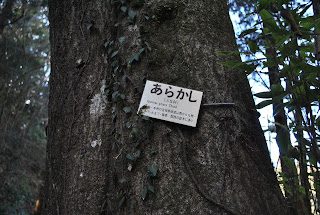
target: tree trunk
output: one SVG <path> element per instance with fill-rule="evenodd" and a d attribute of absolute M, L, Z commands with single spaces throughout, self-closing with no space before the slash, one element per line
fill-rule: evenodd
<path fill-rule="evenodd" d="M 276 140 L 279 148 L 280 158 L 282 177 L 286 178 L 284 189 L 284 194 L 286 198 L 288 205 L 290 205 L 293 214 L 310 214 L 306 211 L 310 210 L 310 207 L 308 207 L 310 201 L 308 195 L 301 201 L 298 196 L 299 196 L 299 192 L 297 188 L 299 185 L 298 181 L 298 177 L 294 170 L 297 166 L 291 167 L 284 161 L 284 157 L 288 157 L 289 151 L 293 148 L 291 144 L 290 135 L 289 130 L 287 124 L 287 119 L 285 109 L 281 107 L 283 100 L 279 101 L 273 102 L 273 115 L 276 127 L 276 132 L 277 136 Z M 279 71 L 277 65 L 268 67 L 269 80 L 270 86 L 282 84 L 279 76 Z M 270 47 L 266 49 L 266 54 L 271 57 L 271 62 L 275 62 L 277 64 L 276 52 L 274 48 Z M 303 170 L 303 166 L 301 169 Z"/>
<path fill-rule="evenodd" d="M 42 208 L 43 214 L 231 214 L 287 214 L 287 210 L 275 176 L 245 73 L 224 68 L 218 63 L 231 59 L 216 54 L 216 51 L 236 50 L 235 40 L 226 1 L 215 0 L 193 1 L 160 0 L 138 1 L 97 1 L 49 0 L 52 54 L 52 69 L 50 79 L 50 92 L 47 161 L 45 192 Z M 197 127 L 193 128 L 154 119 L 146 120 L 135 114 L 137 110 L 146 79 L 205 92 L 202 103 L 235 103 L 235 106 L 201 106 Z M 131 113 L 124 112 L 123 107 L 130 107 Z"/>

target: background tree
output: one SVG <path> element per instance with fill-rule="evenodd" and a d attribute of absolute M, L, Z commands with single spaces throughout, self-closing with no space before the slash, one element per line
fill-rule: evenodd
<path fill-rule="evenodd" d="M 42 208 L 45 214 L 148 214 L 152 213 L 159 214 L 288 214 L 268 156 L 268 152 L 245 74 L 223 67 L 217 63 L 234 58 L 217 55 L 216 51 L 236 48 L 232 27 L 228 15 L 228 8 L 225 1 L 125 1 L 53 1 L 49 2 L 50 13 L 52 56 L 52 72 L 50 78 L 50 95 L 46 181 L 44 202 Z M 167 122 L 141 117 L 136 114 L 144 83 L 146 79 L 199 90 L 204 92 L 203 103 L 235 103 L 235 105 L 202 107 L 197 128 L 190 128 Z"/>
<path fill-rule="evenodd" d="M 39 1 L 18 1 L 9 0 L 5 1 L 0 1 L 0 185 L 0 214 L 31 214 L 38 194 L 38 186 L 40 183 L 40 173 L 44 166 L 45 137 L 44 126 L 44 122 L 47 117 L 47 108 L 48 94 L 47 79 L 49 64 L 49 56 L 48 25 L 46 17 L 47 8 L 45 6 L 47 2 Z"/>
<path fill-rule="evenodd" d="M 262 78 L 260 79 L 270 91 L 257 93 L 258 98 L 268 99 L 258 104 L 259 108 L 272 104 L 274 112 L 274 123 L 276 127 L 277 141 L 280 150 L 282 171 L 279 175 L 285 190 L 285 194 L 290 204 L 301 214 L 309 214 L 318 212 L 318 174 L 319 150 L 318 144 L 319 138 L 319 92 L 319 72 L 318 41 L 319 15 L 317 11 L 319 1 L 281 1 L 261 0 L 254 12 L 248 15 L 255 17 L 252 27 L 242 32 L 240 36 L 246 42 L 248 49 L 242 53 L 250 59 L 243 64 L 227 62 L 224 64 L 244 69 L 249 72 L 253 72 L 261 76 L 266 73 L 269 77 L 269 83 Z"/>

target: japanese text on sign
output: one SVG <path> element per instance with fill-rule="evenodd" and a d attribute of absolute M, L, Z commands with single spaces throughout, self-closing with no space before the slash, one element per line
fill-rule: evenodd
<path fill-rule="evenodd" d="M 154 118 L 173 122 L 190 126 L 196 127 L 197 120 L 203 93 L 199 91 L 184 88 L 151 81 L 147 80 L 145 87 L 139 107 L 138 112 L 140 114 Z"/>

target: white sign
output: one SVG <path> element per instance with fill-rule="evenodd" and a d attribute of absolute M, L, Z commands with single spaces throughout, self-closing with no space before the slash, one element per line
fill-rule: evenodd
<path fill-rule="evenodd" d="M 179 87 L 151 81 L 147 80 L 141 100 L 139 105 L 138 114 L 145 115 L 154 118 L 195 127 L 197 122 L 198 115 L 202 98 L 203 92 L 198 91 Z"/>

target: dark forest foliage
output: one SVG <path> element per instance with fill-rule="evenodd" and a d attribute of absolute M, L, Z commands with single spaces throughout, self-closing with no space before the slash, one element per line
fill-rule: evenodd
<path fill-rule="evenodd" d="M 49 62 L 49 49 L 48 30 L 47 9 L 45 1 L 28 1 L 2 0 L 0 3 L 0 185 L 0 214 L 30 214 L 33 209 L 37 196 L 41 171 L 44 167 L 45 147 L 46 139 L 44 130 L 47 119 L 48 82 Z"/>
<path fill-rule="evenodd" d="M 320 135 L 319 128 L 320 117 L 319 112 L 320 90 L 320 65 L 319 61 L 320 47 L 320 1 L 303 0 L 299 1 L 283 0 L 259 0 L 257 4 L 242 16 L 242 23 L 246 27 L 239 36 L 240 52 L 245 58 L 245 62 L 226 62 L 222 64 L 246 71 L 250 74 L 254 74 L 269 91 L 255 93 L 256 97 L 263 100 L 256 107 L 261 108 L 272 105 L 273 109 L 273 120 L 271 124 L 275 126 L 276 139 L 280 152 L 281 170 L 278 175 L 279 181 L 283 186 L 284 195 L 291 206 L 299 214 L 319 213 L 319 164 L 320 158 L 319 143 Z M 224 54 L 236 54 L 229 52 L 223 53 Z"/>

